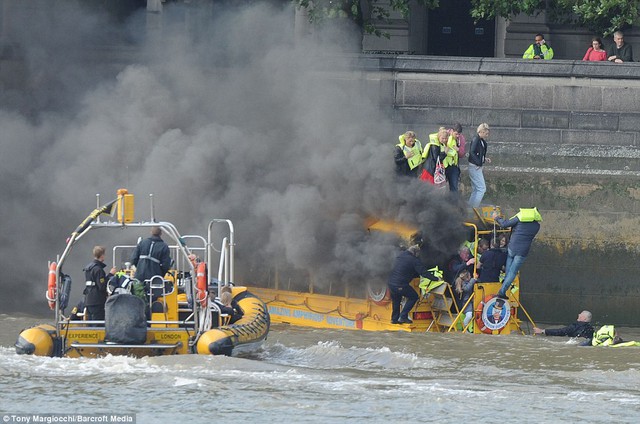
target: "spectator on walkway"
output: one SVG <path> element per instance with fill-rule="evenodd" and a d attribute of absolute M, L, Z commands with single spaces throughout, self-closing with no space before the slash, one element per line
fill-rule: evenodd
<path fill-rule="evenodd" d="M 614 44 L 610 45 L 607 51 L 608 61 L 616 63 L 633 62 L 632 46 L 624 42 L 624 35 L 622 31 L 616 31 L 613 36 Z"/>
<path fill-rule="evenodd" d="M 535 35 L 535 39 L 534 43 L 530 45 L 523 55 L 523 59 L 540 59 L 549 60 L 553 58 L 554 54 L 553 50 L 546 42 L 542 34 L 539 33 Z"/>
<path fill-rule="evenodd" d="M 586 52 L 582 60 L 585 61 L 607 61 L 607 54 L 604 48 L 602 41 L 600 37 L 593 37 L 591 45 Z"/>

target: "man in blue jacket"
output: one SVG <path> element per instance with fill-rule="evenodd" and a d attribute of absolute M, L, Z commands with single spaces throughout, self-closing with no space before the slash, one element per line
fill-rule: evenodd
<path fill-rule="evenodd" d="M 536 327 L 533 328 L 533 332 L 538 335 L 540 334 L 548 336 L 557 336 L 580 337 L 585 338 L 589 340 L 583 345 L 591 345 L 591 341 L 595 330 L 591 324 L 592 316 L 591 312 L 585 310 L 579 314 L 576 322 L 564 327 L 556 329 L 543 329 Z"/>
<path fill-rule="evenodd" d="M 391 324 L 411 324 L 413 321 L 407 316 L 419 298 L 418 295 L 410 284 L 412 280 L 420 276 L 424 277 L 430 280 L 440 280 L 427 270 L 427 266 L 419 259 L 420 248 L 422 244 L 422 238 L 420 234 L 414 234 L 411 238 L 411 246 L 399 254 L 396 259 L 388 281 L 388 287 L 391 295 L 392 303 L 392 309 Z M 407 300 L 401 312 L 400 305 L 403 297 Z"/>
<path fill-rule="evenodd" d="M 541 216 L 536 207 L 527 209 L 520 209 L 520 212 L 510 219 L 506 220 L 499 217 L 496 211 L 492 212 L 492 217 L 499 226 L 503 228 L 511 227 L 512 231 L 510 241 L 508 247 L 508 254 L 505 269 L 505 277 L 501 288 L 498 293 L 499 298 L 507 299 L 506 292 L 511 286 L 520 268 L 524 262 L 529 252 L 532 243 L 540 228 Z"/>

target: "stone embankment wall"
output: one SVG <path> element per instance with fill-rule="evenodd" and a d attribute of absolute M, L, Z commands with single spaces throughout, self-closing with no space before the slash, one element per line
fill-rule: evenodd
<path fill-rule="evenodd" d="M 397 57 L 363 56 L 355 60 L 355 67 L 363 72 L 371 88 L 377 84 L 380 102 L 389 106 L 395 125 L 395 135 L 412 128 L 423 140 L 439 126 L 460 122 L 469 143 L 479 123 L 487 122 L 491 128 L 488 156 L 493 160 L 484 170 L 488 188 L 484 202 L 501 206 L 506 213 L 513 214 L 520 207 L 535 205 L 541 210 L 544 220 L 541 232 L 522 272 L 522 301 L 534 318 L 548 322 L 561 322 L 585 309 L 593 310 L 595 319 L 620 325 L 640 325 L 640 166 L 640 64 L 619 64 L 572 61 L 529 61 L 513 59 L 454 58 L 401 56 Z M 463 167 L 463 194 L 468 196 L 468 178 Z"/>

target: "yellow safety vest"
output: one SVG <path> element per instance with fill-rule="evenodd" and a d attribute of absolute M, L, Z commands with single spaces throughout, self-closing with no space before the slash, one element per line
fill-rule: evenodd
<path fill-rule="evenodd" d="M 430 148 L 430 145 L 434 145 L 438 146 L 442 149 L 443 145 L 440 142 L 438 138 L 438 133 L 434 133 L 429 135 L 429 141 L 425 147 L 422 154 L 425 160 L 428 156 Z"/>
<path fill-rule="evenodd" d="M 529 209 L 520 208 L 520 211 L 513 217 L 518 217 L 520 222 L 531 222 L 535 221 L 542 222 L 542 218 L 536 207 L 532 208 L 527 208 Z"/>
<path fill-rule="evenodd" d="M 404 142 L 402 142 L 396 145 L 403 151 L 406 157 L 408 152 L 413 151 L 414 155 L 407 159 L 410 169 L 412 170 L 418 166 L 423 162 L 422 153 L 422 149 L 420 141 L 416 139 L 413 148 L 409 148 Z"/>
<path fill-rule="evenodd" d="M 606 346 L 613 345 L 615 334 L 615 329 L 613 325 L 604 325 L 599 329 L 595 332 L 592 341 L 592 346 Z"/>
<path fill-rule="evenodd" d="M 420 280 L 419 287 L 423 294 L 424 294 L 445 283 L 442 279 L 443 275 L 443 271 L 440 270 L 438 266 L 427 270 L 439 279 L 437 280 L 430 280 L 424 277 L 420 276 Z"/>
<path fill-rule="evenodd" d="M 458 166 L 459 157 L 458 153 L 455 148 L 457 147 L 457 142 L 456 138 L 452 135 L 450 135 L 447 144 L 449 151 L 445 154 L 447 155 L 443 161 L 443 165 L 445 168 L 451 165 Z"/>

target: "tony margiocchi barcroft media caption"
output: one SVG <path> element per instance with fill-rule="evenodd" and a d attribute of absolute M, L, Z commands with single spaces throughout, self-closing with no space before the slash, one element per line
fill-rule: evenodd
<path fill-rule="evenodd" d="M 2 420 L 0 424 L 5 423 L 44 423 L 48 424 L 61 423 L 123 423 L 136 423 L 136 419 L 135 414 L 62 414 L 58 413 L 54 414 L 40 414 L 36 413 L 26 414 L 1 413 Z"/>

